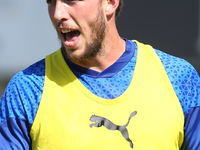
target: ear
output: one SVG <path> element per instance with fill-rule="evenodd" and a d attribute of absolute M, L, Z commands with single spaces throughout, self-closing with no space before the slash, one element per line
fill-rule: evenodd
<path fill-rule="evenodd" d="M 106 15 L 110 15 L 114 14 L 119 5 L 119 0 L 106 0 L 105 9 Z"/>

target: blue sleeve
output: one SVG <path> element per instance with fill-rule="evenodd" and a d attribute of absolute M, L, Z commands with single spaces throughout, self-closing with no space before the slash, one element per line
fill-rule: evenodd
<path fill-rule="evenodd" d="M 181 150 L 198 150 L 200 147 L 200 107 L 193 107 L 195 108 L 190 108 L 190 110 L 188 114 L 186 115 L 185 120 L 185 128 L 184 126 L 185 131 L 185 135 L 183 144 Z"/>
<path fill-rule="evenodd" d="M 42 60 L 29 67 L 23 71 L 16 74 L 10 81 L 0 100 L 0 150 L 27 150 L 31 149 L 31 139 L 29 135 L 30 130 L 36 114 L 40 101 L 43 89 L 44 79 L 45 66 L 45 62 L 46 61 Z"/>
<path fill-rule="evenodd" d="M 184 60 L 170 55 L 162 52 L 158 50 L 156 50 L 156 52 L 160 58 L 165 68 L 169 78 L 175 91 L 178 98 L 182 107 L 185 118 L 184 131 L 184 141 L 182 146 L 182 150 L 196 150 L 200 149 L 200 96 L 200 78 L 197 72 L 191 64 Z"/>
<path fill-rule="evenodd" d="M 26 120 L 17 118 L 9 118 L 9 119 L 1 123 L 0 124 L 0 150 L 30 150 L 31 148 L 31 142 L 29 134 L 30 128 L 30 126 Z"/>
<path fill-rule="evenodd" d="M 185 114 L 184 137 L 184 141 L 182 146 L 182 150 L 195 150 L 200 149 L 200 79 L 198 74 L 195 69 L 191 69 L 191 74 L 192 75 L 188 76 L 187 84 L 186 84 L 188 89 L 190 89 L 188 93 L 186 94 L 185 95 L 186 100 L 183 102 L 181 102 L 182 105 L 185 109 L 184 114 Z"/>

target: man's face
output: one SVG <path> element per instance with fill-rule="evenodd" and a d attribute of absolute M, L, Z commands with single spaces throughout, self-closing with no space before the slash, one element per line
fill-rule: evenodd
<path fill-rule="evenodd" d="M 56 29 L 62 44 L 62 47 L 65 51 L 66 56 L 70 59 L 76 61 L 80 61 L 96 56 L 103 47 L 102 43 L 104 40 L 106 33 L 106 29 L 107 29 L 106 25 L 105 18 L 100 0 L 63 0 L 65 1 L 57 0 L 47 0 L 48 5 L 49 15 L 53 24 Z"/>

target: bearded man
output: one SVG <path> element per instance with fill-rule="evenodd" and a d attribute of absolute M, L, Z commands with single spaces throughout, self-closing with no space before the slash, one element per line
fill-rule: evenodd
<path fill-rule="evenodd" d="M 131 40 L 120 37 L 116 25 L 116 17 L 120 12 L 123 4 L 123 0 L 47 0 L 49 16 L 57 32 L 61 44 L 61 48 L 52 54 L 16 74 L 9 83 L 0 101 L 0 150 L 73 150 L 77 149 L 84 150 L 129 150 L 133 149 L 138 150 L 187 150 L 195 150 L 199 149 L 200 141 L 200 123 L 199 119 L 200 109 L 200 79 L 198 73 L 189 63 L 182 59 L 167 54 L 148 45 L 143 44 L 135 40 Z"/>

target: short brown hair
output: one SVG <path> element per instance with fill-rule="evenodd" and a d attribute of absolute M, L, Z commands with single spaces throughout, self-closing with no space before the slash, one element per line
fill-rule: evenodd
<path fill-rule="evenodd" d="M 116 10 L 116 15 L 114 16 L 118 16 L 122 9 L 123 5 L 123 0 L 120 0 L 119 3 L 119 5 L 117 9 Z"/>

